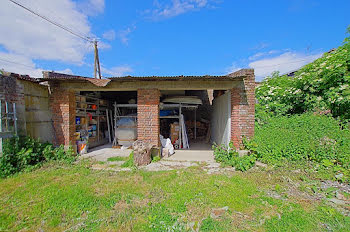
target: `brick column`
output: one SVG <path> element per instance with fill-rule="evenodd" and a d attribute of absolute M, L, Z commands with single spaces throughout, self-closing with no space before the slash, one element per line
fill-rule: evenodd
<path fill-rule="evenodd" d="M 255 108 L 255 81 L 254 70 L 249 69 L 244 71 L 244 78 L 235 88 L 231 89 L 231 140 L 236 148 L 238 149 L 242 143 L 242 137 L 252 137 L 254 134 Z"/>
<path fill-rule="evenodd" d="M 54 145 L 59 145 L 63 144 L 66 147 L 70 145 L 75 146 L 75 139 L 74 135 L 75 131 L 75 109 L 76 105 L 75 100 L 75 95 L 73 91 L 68 91 L 56 86 L 50 88 L 50 106 L 52 113 L 52 117 L 54 129 L 55 136 L 54 137 Z"/>
<path fill-rule="evenodd" d="M 138 128 L 137 126 L 138 139 L 152 144 L 158 146 L 159 146 L 159 137 L 160 131 L 159 114 L 160 92 L 158 89 L 138 89 L 137 94 L 137 110 Z"/>

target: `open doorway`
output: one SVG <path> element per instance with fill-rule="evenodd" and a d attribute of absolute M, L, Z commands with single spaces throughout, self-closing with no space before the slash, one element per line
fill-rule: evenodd
<path fill-rule="evenodd" d="M 76 111 L 75 126 L 76 128 L 75 135 L 79 154 L 84 150 L 91 149 L 108 144 L 112 147 L 113 141 L 116 136 L 119 137 L 115 145 L 121 146 L 126 145 L 128 148 L 137 138 L 137 91 L 83 91 L 76 94 Z"/>
<path fill-rule="evenodd" d="M 211 131 L 210 126 L 212 110 L 211 100 L 212 102 L 212 91 L 208 90 L 196 90 L 170 91 L 161 91 L 160 120 L 160 134 L 165 138 L 170 138 L 176 150 L 186 149 L 193 150 L 211 150 Z"/>

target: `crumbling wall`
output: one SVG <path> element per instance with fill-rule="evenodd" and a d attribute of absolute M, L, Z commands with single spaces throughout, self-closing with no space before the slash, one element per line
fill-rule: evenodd
<path fill-rule="evenodd" d="M 6 101 L 11 104 L 16 103 L 17 122 L 18 132 L 20 134 L 25 135 L 26 133 L 25 107 L 24 98 L 24 92 L 23 85 L 22 81 L 20 81 L 13 77 L 0 74 L 0 98 L 2 101 Z"/>
<path fill-rule="evenodd" d="M 254 134 L 255 110 L 255 77 L 253 69 L 244 69 L 229 75 L 236 76 L 243 76 L 244 78 L 238 85 L 231 90 L 231 140 L 236 148 L 238 148 L 242 145 L 242 141 L 243 137 L 251 138 Z"/>

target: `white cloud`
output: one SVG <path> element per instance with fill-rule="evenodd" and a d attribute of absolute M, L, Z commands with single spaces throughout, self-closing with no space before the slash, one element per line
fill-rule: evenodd
<path fill-rule="evenodd" d="M 78 3 L 78 6 L 85 15 L 91 16 L 95 16 L 99 14 L 104 12 L 105 5 L 105 1 L 103 0 L 88 0 Z"/>
<path fill-rule="evenodd" d="M 113 67 L 109 69 L 102 66 L 101 67 L 101 71 L 104 75 L 105 74 L 116 77 L 124 76 L 128 73 L 134 72 L 133 71 L 133 69 L 128 65 L 122 65 L 124 66 L 119 66 Z"/>
<path fill-rule="evenodd" d="M 114 30 L 112 29 L 110 30 L 109 30 L 103 33 L 102 37 L 107 40 L 112 41 L 116 38 L 116 34 Z"/>
<path fill-rule="evenodd" d="M 259 52 L 249 57 L 248 59 L 252 61 L 264 56 L 275 54 L 280 52 L 277 50 L 270 50 L 272 51 L 264 52 Z"/>
<path fill-rule="evenodd" d="M 270 46 L 271 45 L 265 42 L 260 42 L 260 43 L 251 48 L 251 50 L 261 50 Z"/>
<path fill-rule="evenodd" d="M 14 54 L 2 52 L 0 52 L 0 69 L 2 69 L 6 71 L 21 74 L 28 75 L 39 78 L 42 77 L 42 73 L 43 69 L 37 68 L 33 61 L 29 58 L 21 55 Z"/>
<path fill-rule="evenodd" d="M 198 10 L 202 8 L 209 7 L 209 2 L 212 0 L 171 0 L 171 4 L 162 4 L 155 0 L 153 5 L 157 8 L 156 9 L 150 10 L 146 10 L 145 13 L 146 15 L 149 14 L 151 15 L 151 18 L 156 19 L 169 18 L 173 17 L 192 11 Z"/>
<path fill-rule="evenodd" d="M 9 1 L 0 1 L 0 29 L 2 33 L 0 37 L 0 44 L 4 49 L 6 54 L 11 58 L 12 57 L 11 61 L 18 61 L 32 67 L 32 69 L 22 65 L 7 64 L 1 63 L 0 68 L 8 68 L 15 69 L 12 72 L 33 74 L 38 75 L 38 69 L 33 61 L 34 60 L 58 61 L 78 65 L 84 64 L 84 57 L 91 51 L 91 44 L 57 27 L 14 4 Z M 84 0 L 84 2 L 78 4 L 71 0 L 21 0 L 21 4 L 71 29 L 75 32 L 82 35 L 93 37 L 88 19 L 88 15 L 92 14 L 88 7 L 93 8 L 95 13 L 103 13 L 104 5 L 104 0 Z M 81 7 L 85 5 L 86 6 L 83 10 Z"/>
<path fill-rule="evenodd" d="M 227 70 L 225 72 L 226 75 L 229 74 L 233 73 L 243 68 L 240 66 L 235 62 L 233 62 L 231 66 L 227 68 Z"/>
<path fill-rule="evenodd" d="M 249 67 L 255 69 L 255 73 L 256 77 L 260 80 L 275 71 L 279 71 L 282 74 L 292 71 L 296 70 L 309 63 L 322 56 L 322 53 L 314 54 L 310 55 L 310 54 L 299 53 L 295 52 L 286 52 L 282 54 L 274 57 L 265 58 L 249 63 Z"/>
<path fill-rule="evenodd" d="M 61 73 L 65 74 L 72 75 L 74 74 L 72 70 L 68 68 L 67 68 L 63 70 L 54 70 L 54 72 Z"/>
<path fill-rule="evenodd" d="M 134 25 L 129 27 L 124 30 L 120 30 L 117 35 L 120 40 L 123 44 L 128 45 L 129 39 L 128 37 L 131 32 L 133 32 L 136 28 L 136 26 Z"/>

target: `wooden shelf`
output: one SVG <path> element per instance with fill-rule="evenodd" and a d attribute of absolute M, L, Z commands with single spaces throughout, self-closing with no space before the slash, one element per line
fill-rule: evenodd
<path fill-rule="evenodd" d="M 179 116 L 175 115 L 170 115 L 172 116 L 159 116 L 160 119 L 170 119 L 168 118 L 172 119 L 170 118 L 179 119 Z"/>
<path fill-rule="evenodd" d="M 105 112 L 109 105 L 107 101 L 96 97 L 80 95 L 76 95 L 77 99 L 76 100 L 76 106 L 80 106 L 78 107 L 76 109 L 76 117 L 83 117 L 88 118 L 92 117 L 97 122 L 92 122 L 88 120 L 86 124 L 82 124 L 76 125 L 77 129 L 83 130 L 87 131 L 89 126 L 97 126 L 95 131 L 97 135 L 92 137 L 88 137 L 89 147 L 92 147 L 104 144 L 109 140 L 100 136 L 106 134 L 100 129 L 105 127 L 106 121 L 102 119 L 106 116 Z M 96 109 L 87 108 L 82 108 L 81 106 L 90 106 L 92 105 L 96 105 Z M 82 99 L 84 101 L 79 101 L 78 99 Z"/>

